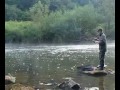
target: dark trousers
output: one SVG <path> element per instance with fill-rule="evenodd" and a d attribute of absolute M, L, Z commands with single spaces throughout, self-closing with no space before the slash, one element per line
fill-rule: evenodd
<path fill-rule="evenodd" d="M 100 69 L 102 69 L 103 71 L 104 65 L 104 61 L 105 55 L 105 51 L 100 51 L 99 54 L 100 65 Z"/>

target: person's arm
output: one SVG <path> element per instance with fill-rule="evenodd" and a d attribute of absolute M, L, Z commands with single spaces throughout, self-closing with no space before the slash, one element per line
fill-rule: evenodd
<path fill-rule="evenodd" d="M 101 42 L 97 40 L 97 41 L 94 42 L 97 44 L 99 44 Z"/>
<path fill-rule="evenodd" d="M 99 38 L 94 38 L 95 41 L 99 41 Z"/>
<path fill-rule="evenodd" d="M 95 43 L 100 44 L 101 44 L 101 45 L 105 43 L 106 39 L 106 37 L 107 36 L 103 35 L 98 39 L 97 37 L 94 41 Z"/>
<path fill-rule="evenodd" d="M 93 42 L 95 43 L 99 43 L 99 37 L 95 38 L 94 38 Z"/>

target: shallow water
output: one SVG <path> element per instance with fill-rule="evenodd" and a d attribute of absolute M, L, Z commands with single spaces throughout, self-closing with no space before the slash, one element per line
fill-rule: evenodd
<path fill-rule="evenodd" d="M 5 51 L 5 74 L 11 73 L 12 75 L 16 77 L 16 82 L 27 84 L 33 86 L 39 86 L 44 90 L 49 89 L 54 87 L 50 86 L 45 86 L 40 84 L 45 83 L 51 82 L 51 80 L 52 78 L 55 82 L 60 83 L 65 80 L 63 79 L 66 78 L 73 78 L 73 80 L 80 84 L 83 87 L 99 87 L 100 89 L 101 90 L 114 90 L 115 88 L 115 75 L 109 75 L 102 77 L 93 77 L 85 75 L 82 75 L 78 73 L 76 68 L 77 66 L 86 65 L 90 64 L 96 66 L 99 64 L 98 55 L 98 45 L 94 44 L 88 45 L 81 44 L 83 45 L 43 45 L 45 46 L 39 45 L 24 45 L 6 44 Z M 108 48 L 106 55 L 105 62 L 108 66 L 107 68 L 115 70 L 115 47 L 114 43 L 111 43 L 107 45 L 107 49 Z"/>

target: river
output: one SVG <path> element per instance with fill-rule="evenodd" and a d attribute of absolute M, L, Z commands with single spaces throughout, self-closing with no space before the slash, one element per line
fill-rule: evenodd
<path fill-rule="evenodd" d="M 98 45 L 94 44 L 71 45 L 22 45 L 10 44 L 6 44 L 5 47 L 5 74 L 11 73 L 12 75 L 16 77 L 16 82 L 25 84 L 33 86 L 39 86 L 43 89 L 40 90 L 53 89 L 53 87 L 51 86 L 40 85 L 44 82 L 49 82 L 52 80 L 57 81 L 55 82 L 60 83 L 65 80 L 63 79 L 66 78 L 73 78 L 73 80 L 80 84 L 83 87 L 99 87 L 100 89 L 101 90 L 115 90 L 115 75 L 109 75 L 102 77 L 93 77 L 85 75 L 79 75 L 76 68 L 77 66 L 86 65 L 92 65 L 96 66 L 99 64 L 98 55 L 99 51 L 98 49 Z M 109 65 L 107 67 L 107 68 L 115 70 L 115 44 L 113 43 L 108 43 L 107 48 L 107 52 L 105 58 L 105 64 Z"/>

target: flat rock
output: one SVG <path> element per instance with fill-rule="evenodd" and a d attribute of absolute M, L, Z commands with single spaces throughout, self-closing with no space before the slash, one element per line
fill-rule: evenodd
<path fill-rule="evenodd" d="M 107 72 L 104 70 L 94 70 L 92 71 L 83 71 L 83 73 L 95 75 L 96 74 L 102 74 L 105 75 L 103 74 L 107 75 Z"/>
<path fill-rule="evenodd" d="M 100 70 L 96 67 L 91 65 L 87 65 L 85 66 L 81 66 L 77 67 L 79 73 L 81 73 L 94 76 L 103 76 L 109 74 L 115 74 L 115 71 L 114 71 L 110 69 L 105 68 L 104 70 Z M 106 64 L 105 67 L 107 67 Z"/>

